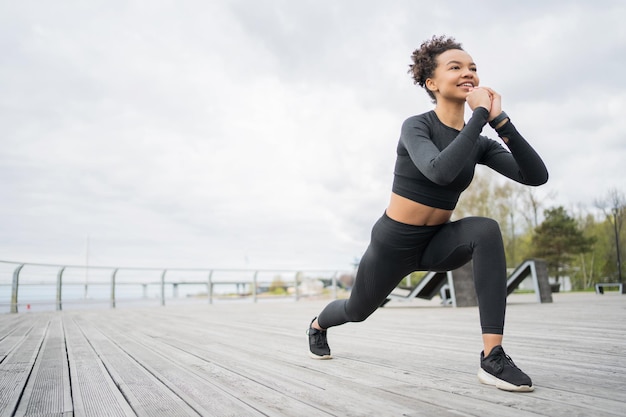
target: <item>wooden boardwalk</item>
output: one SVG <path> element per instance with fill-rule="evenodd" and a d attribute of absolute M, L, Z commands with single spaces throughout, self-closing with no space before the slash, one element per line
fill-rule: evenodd
<path fill-rule="evenodd" d="M 554 294 L 554 304 L 535 304 L 533 295 L 512 295 L 509 300 L 505 349 L 532 378 L 537 389 L 531 393 L 510 393 L 477 383 L 476 373 L 481 349 L 477 309 L 440 307 L 436 302 L 391 302 L 363 323 L 348 324 L 328 331 L 334 359 L 320 362 L 308 358 L 305 330 L 310 320 L 327 301 L 299 301 L 221 302 L 217 304 L 0 315 L 0 416 L 460 416 L 626 416 L 626 297 L 614 293 L 603 295 L 589 294 Z"/>

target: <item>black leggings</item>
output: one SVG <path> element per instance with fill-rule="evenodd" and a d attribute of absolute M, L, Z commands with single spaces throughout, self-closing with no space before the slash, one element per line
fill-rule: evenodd
<path fill-rule="evenodd" d="M 404 277 L 415 271 L 447 271 L 456 269 L 473 259 L 473 273 L 479 308 L 482 333 L 503 334 L 506 303 L 506 263 L 501 233 L 498 223 L 491 219 L 479 217 L 471 217 L 437 226 L 412 226 L 395 221 L 384 214 L 373 227 L 370 244 L 360 262 L 354 286 L 348 299 L 332 301 L 319 315 L 318 323 L 324 329 L 346 323 L 363 321 L 375 311 Z"/>

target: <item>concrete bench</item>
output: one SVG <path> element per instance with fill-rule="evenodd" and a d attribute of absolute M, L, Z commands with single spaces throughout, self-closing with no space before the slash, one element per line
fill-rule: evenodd
<path fill-rule="evenodd" d="M 391 300 L 409 300 L 415 298 L 432 299 L 435 295 L 440 295 L 443 305 L 451 305 L 455 307 L 478 306 L 474 284 L 472 266 L 470 262 L 453 271 L 440 272 L 430 271 L 413 288 L 400 289 L 396 288 L 380 305 L 382 307 Z M 547 265 L 544 260 L 536 259 L 528 259 L 520 264 L 507 279 L 507 295 L 509 295 L 528 277 L 532 278 L 538 303 L 551 303 L 553 299 L 548 280 Z"/>
<path fill-rule="evenodd" d="M 623 294 L 623 284 L 621 283 L 597 283 L 596 285 L 595 283 L 595 288 L 596 294 L 604 294 L 604 287 L 618 287 L 618 290 L 619 294 Z"/>

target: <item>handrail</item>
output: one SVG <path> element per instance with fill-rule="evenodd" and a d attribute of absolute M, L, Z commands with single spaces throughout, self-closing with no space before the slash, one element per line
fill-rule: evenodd
<path fill-rule="evenodd" d="M 340 271 L 344 268 L 328 268 L 324 269 L 316 268 L 302 268 L 298 269 L 278 268 L 196 268 L 189 268 L 177 267 L 173 268 L 169 267 L 149 267 L 127 266 L 115 266 L 93 265 L 81 265 L 40 263 L 26 262 L 0 260 L 0 263 L 16 265 L 20 264 L 32 266 L 45 267 L 61 267 L 81 269 L 116 269 L 131 270 L 136 271 L 140 270 L 149 271 L 161 271 L 165 269 L 173 271 L 192 272 L 210 271 L 225 272 L 242 272 L 260 270 L 258 271 L 275 272 L 291 272 L 296 271 L 319 272 Z"/>
<path fill-rule="evenodd" d="M 213 302 L 216 286 L 231 285 L 236 285 L 238 295 L 240 286 L 244 289 L 248 288 L 253 302 L 257 302 L 260 287 L 273 281 L 260 279 L 262 274 L 281 274 L 277 277 L 294 289 L 292 297 L 297 302 L 302 295 L 299 287 L 308 279 L 321 279 L 325 281 L 329 280 L 332 288 L 332 297 L 337 299 L 337 278 L 341 272 L 350 273 L 352 271 L 337 269 L 259 269 L 237 268 L 174 268 L 101 266 L 37 263 L 0 260 L 0 265 L 13 266 L 11 286 L 10 313 L 18 313 L 19 298 L 18 294 L 21 286 L 51 286 L 56 285 L 56 298 L 54 302 L 56 310 L 63 310 L 63 289 L 72 286 L 85 285 L 85 299 L 90 286 L 110 285 L 109 304 L 111 308 L 116 308 L 119 295 L 116 290 L 122 285 L 143 285 L 143 298 L 147 298 L 147 286 L 158 286 L 160 303 L 163 307 L 166 302 L 166 286 L 172 286 L 173 298 L 177 297 L 179 285 L 202 285 L 206 286 L 209 305 Z M 52 283 L 51 278 L 46 280 L 32 281 L 21 283 L 20 279 L 24 269 L 28 269 L 33 267 L 46 269 L 50 268 L 56 270 L 56 280 Z M 120 280 L 120 274 L 125 273 L 147 272 L 161 275 L 152 279 L 130 280 Z M 89 271 L 111 271 L 108 281 L 102 278 L 88 282 L 87 278 Z M 68 271 L 85 271 L 85 281 L 67 279 Z M 237 274 L 237 279 L 219 279 L 220 274 Z M 188 273 L 200 274 L 200 278 L 179 277 Z M 294 278 L 283 280 L 282 274 L 289 274 Z M 0 287 L 7 284 L 2 283 L 2 271 L 0 271 Z M 326 275 L 311 278 L 310 274 Z M 0 298 L 0 305 L 6 305 Z M 49 272 L 46 276 L 53 275 Z"/>

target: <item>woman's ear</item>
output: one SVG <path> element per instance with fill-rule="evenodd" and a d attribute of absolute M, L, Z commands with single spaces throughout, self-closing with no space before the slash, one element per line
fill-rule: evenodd
<path fill-rule="evenodd" d="M 425 85 L 426 87 L 429 91 L 434 92 L 438 90 L 437 86 L 433 79 L 432 78 L 428 78 L 427 80 L 426 78 Z"/>

